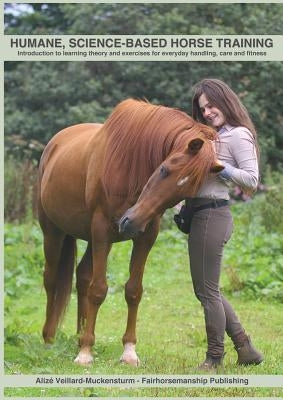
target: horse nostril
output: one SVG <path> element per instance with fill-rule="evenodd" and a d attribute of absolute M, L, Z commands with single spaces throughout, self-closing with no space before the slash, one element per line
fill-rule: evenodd
<path fill-rule="evenodd" d="M 124 233 L 127 226 L 130 222 L 130 219 L 127 217 L 126 217 L 122 219 L 119 224 L 119 233 Z"/>
<path fill-rule="evenodd" d="M 122 234 L 125 239 L 132 239 L 138 235 L 139 233 L 139 231 L 134 221 L 128 217 L 124 216 L 126 217 L 122 217 L 119 224 L 119 233 Z"/>

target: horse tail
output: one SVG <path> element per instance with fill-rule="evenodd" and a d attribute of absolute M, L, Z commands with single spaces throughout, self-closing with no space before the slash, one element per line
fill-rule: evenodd
<path fill-rule="evenodd" d="M 63 244 L 60 257 L 59 263 L 57 268 L 56 277 L 56 282 L 54 300 L 54 314 L 53 318 L 58 324 L 63 317 L 69 302 L 70 297 L 72 289 L 72 284 L 77 251 L 76 250 L 76 240 L 73 236 L 66 235 Z"/>

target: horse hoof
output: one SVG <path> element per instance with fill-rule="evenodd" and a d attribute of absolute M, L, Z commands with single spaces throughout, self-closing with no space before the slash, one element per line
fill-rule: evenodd
<path fill-rule="evenodd" d="M 120 362 L 126 364 L 136 367 L 138 367 L 140 365 L 140 361 L 137 355 L 132 355 L 126 354 L 128 355 L 122 355 L 120 359 Z"/>
<path fill-rule="evenodd" d="M 87 353 L 79 353 L 77 357 L 75 358 L 74 362 L 78 364 L 83 366 L 92 364 L 93 360 L 93 358 L 91 354 Z"/>

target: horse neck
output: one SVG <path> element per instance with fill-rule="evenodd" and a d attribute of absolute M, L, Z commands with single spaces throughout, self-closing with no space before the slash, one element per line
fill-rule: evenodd
<path fill-rule="evenodd" d="M 105 188 L 108 195 L 122 196 L 126 195 L 136 200 L 148 180 L 152 174 L 167 157 L 172 149 L 172 146 L 167 146 L 165 138 L 158 138 L 148 137 L 147 140 L 141 140 L 137 139 L 133 145 L 133 148 L 125 154 L 123 159 L 119 161 L 119 165 L 111 164 L 111 162 L 104 166 L 104 175 L 103 179 Z"/>

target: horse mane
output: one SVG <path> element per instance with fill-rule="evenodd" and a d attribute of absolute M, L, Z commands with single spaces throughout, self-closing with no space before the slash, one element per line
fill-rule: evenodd
<path fill-rule="evenodd" d="M 133 198 L 139 194 L 154 171 L 171 152 L 184 149 L 184 141 L 188 142 L 192 139 L 197 137 L 214 139 L 211 128 L 194 121 L 190 116 L 180 110 L 159 105 L 154 105 L 146 101 L 141 100 L 127 99 L 117 105 L 101 128 L 102 133 L 106 136 L 106 143 L 102 174 L 102 182 L 107 194 L 122 195 L 126 194 L 129 198 Z M 197 155 L 191 164 L 190 172 L 193 176 L 194 186 L 199 186 L 203 177 L 207 173 L 206 169 L 207 161 L 202 163 Z M 207 146 L 203 146 L 200 152 L 204 159 L 209 155 Z M 186 174 L 188 167 L 184 166 L 182 174 Z M 207 132 L 203 132 L 203 128 L 207 128 Z"/>

